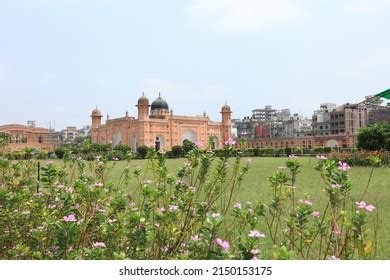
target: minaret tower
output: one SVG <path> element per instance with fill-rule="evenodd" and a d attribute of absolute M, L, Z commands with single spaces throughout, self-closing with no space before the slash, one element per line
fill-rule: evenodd
<path fill-rule="evenodd" d="M 143 94 L 138 100 L 136 107 L 138 107 L 138 119 L 139 121 L 143 120 L 147 120 L 149 117 L 149 110 L 150 104 L 149 106 L 149 101 L 145 95 Z"/>
<path fill-rule="evenodd" d="M 91 116 L 92 120 L 92 124 L 91 137 L 92 143 L 98 143 L 98 129 L 101 125 L 102 113 L 98 108 L 96 105 L 96 107 L 92 112 Z"/>
<path fill-rule="evenodd" d="M 150 136 L 149 112 L 150 104 L 149 106 L 149 101 L 145 95 L 143 94 L 138 100 L 138 102 L 136 106 L 138 107 L 138 113 L 139 133 L 138 137 L 139 143 L 138 141 L 139 145 L 144 145 L 149 146 L 151 141 Z"/>
<path fill-rule="evenodd" d="M 220 112 L 222 116 L 222 140 L 224 144 L 231 136 L 231 118 L 232 112 L 230 106 L 226 105 L 228 104 L 226 102 L 224 106 L 222 106 L 221 112 Z"/>

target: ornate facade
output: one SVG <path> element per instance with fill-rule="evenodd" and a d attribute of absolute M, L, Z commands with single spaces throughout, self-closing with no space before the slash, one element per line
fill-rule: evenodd
<path fill-rule="evenodd" d="M 102 124 L 102 112 L 97 108 L 93 110 L 91 115 L 92 121 L 92 128 L 91 137 L 93 143 L 108 144 L 116 145 L 123 144 L 129 145 L 135 151 L 139 145 L 154 146 L 158 149 L 168 150 L 177 145 L 182 145 L 183 141 L 187 139 L 193 142 L 201 142 L 206 143 L 211 135 L 214 139 L 214 148 L 221 147 L 225 141 L 231 137 L 231 117 L 232 113 L 230 107 L 226 104 L 222 107 L 221 112 L 222 122 L 215 122 L 210 120 L 206 113 L 202 116 L 182 116 L 174 115 L 172 110 L 170 110 L 166 101 L 159 96 L 150 106 L 147 96 L 143 95 L 138 99 L 137 107 L 138 109 L 138 118 L 129 116 L 127 112 L 125 116 L 120 118 L 112 119 L 107 118 L 106 124 Z"/>

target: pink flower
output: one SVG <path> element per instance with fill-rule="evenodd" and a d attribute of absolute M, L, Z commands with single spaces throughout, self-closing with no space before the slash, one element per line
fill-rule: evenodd
<path fill-rule="evenodd" d="M 341 260 L 335 256 L 332 256 L 328 259 L 331 260 Z"/>
<path fill-rule="evenodd" d="M 253 230 L 249 232 L 248 236 L 251 237 L 256 238 L 265 237 L 265 234 L 261 233 L 260 232 L 256 230 Z"/>
<path fill-rule="evenodd" d="M 202 148 L 204 145 L 203 141 L 198 141 L 197 140 L 196 145 L 198 148 Z"/>
<path fill-rule="evenodd" d="M 97 205 L 96 210 L 96 211 L 100 213 L 104 213 L 107 211 L 105 209 L 98 206 Z"/>
<path fill-rule="evenodd" d="M 76 222 L 77 220 L 75 215 L 73 214 L 69 214 L 71 215 L 65 216 L 63 217 L 63 221 L 66 222 Z"/>
<path fill-rule="evenodd" d="M 367 212 L 371 212 L 376 209 L 376 207 L 372 205 L 368 205 L 366 202 L 362 201 L 358 202 L 355 202 L 357 206 L 357 208 L 361 209 L 365 209 Z"/>
<path fill-rule="evenodd" d="M 305 200 L 300 199 L 299 202 L 306 205 L 310 206 L 314 204 L 309 200 L 305 199 Z"/>
<path fill-rule="evenodd" d="M 182 185 L 183 184 L 183 180 L 182 179 L 178 179 L 176 182 L 177 185 Z"/>
<path fill-rule="evenodd" d="M 163 207 L 162 207 L 157 210 L 161 213 L 163 213 L 167 210 Z"/>
<path fill-rule="evenodd" d="M 193 235 L 195 236 L 191 236 L 191 240 L 195 242 L 200 240 L 200 239 L 199 235 Z"/>
<path fill-rule="evenodd" d="M 304 200 L 303 203 L 304 204 L 310 206 L 314 204 L 312 202 L 308 200 Z"/>
<path fill-rule="evenodd" d="M 372 205 L 368 205 L 365 207 L 366 211 L 371 212 L 376 209 L 376 207 Z"/>
<path fill-rule="evenodd" d="M 327 157 L 323 155 L 317 155 L 316 158 L 320 160 L 327 160 Z"/>
<path fill-rule="evenodd" d="M 241 203 L 238 203 L 238 202 L 234 204 L 234 208 L 237 209 L 241 209 L 242 207 Z"/>
<path fill-rule="evenodd" d="M 331 187 L 333 189 L 340 189 L 341 186 L 337 184 L 332 184 Z"/>
<path fill-rule="evenodd" d="M 258 253 L 259 255 L 261 251 L 260 250 L 260 249 L 252 249 L 250 253 L 254 256 L 258 255 Z"/>
<path fill-rule="evenodd" d="M 220 217 L 221 216 L 220 213 L 212 213 L 211 216 L 212 218 L 216 219 Z"/>
<path fill-rule="evenodd" d="M 320 212 L 316 211 L 315 211 L 311 213 L 311 216 L 315 218 L 319 218 L 320 216 Z"/>
<path fill-rule="evenodd" d="M 233 146 L 237 143 L 236 142 L 233 138 L 229 138 L 226 142 L 225 140 L 225 145 L 229 146 Z"/>
<path fill-rule="evenodd" d="M 230 247 L 229 243 L 226 241 L 219 238 L 215 240 L 216 244 L 220 246 L 223 250 L 228 250 Z"/>
<path fill-rule="evenodd" d="M 343 162 L 342 163 L 340 160 L 338 169 L 343 171 L 347 171 L 351 168 L 350 167 L 347 163 Z"/>
<path fill-rule="evenodd" d="M 97 248 L 106 248 L 106 247 L 105 243 L 101 242 L 96 242 L 92 244 L 92 247 L 96 249 Z"/>
<path fill-rule="evenodd" d="M 50 204 L 46 207 L 49 209 L 55 209 L 56 207 L 56 205 L 54 204 Z"/>
<path fill-rule="evenodd" d="M 177 205 L 169 205 L 169 211 L 175 211 L 179 208 L 178 207 Z"/>

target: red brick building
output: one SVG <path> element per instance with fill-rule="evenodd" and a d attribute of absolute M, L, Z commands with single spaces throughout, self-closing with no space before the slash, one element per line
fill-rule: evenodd
<path fill-rule="evenodd" d="M 290 138 L 266 138 L 250 140 L 248 142 L 249 148 L 265 148 L 269 147 L 278 148 L 284 148 L 288 147 L 295 148 L 305 148 L 328 147 L 334 147 L 351 148 L 355 147 L 357 143 L 357 139 L 356 135 L 328 135 L 326 136 L 313 136 Z"/>
<path fill-rule="evenodd" d="M 4 147 L 4 152 L 20 151 L 27 147 L 32 148 L 43 151 L 52 151 L 56 148 L 56 144 L 50 140 L 50 135 L 49 130 L 44 128 L 34 127 L 16 124 L 9 124 L 0 126 L 0 132 L 8 133 L 10 137 L 8 145 Z"/>

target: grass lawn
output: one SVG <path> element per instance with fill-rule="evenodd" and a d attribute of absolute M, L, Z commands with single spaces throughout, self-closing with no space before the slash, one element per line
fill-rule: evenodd
<path fill-rule="evenodd" d="M 371 215 L 372 221 L 377 214 L 379 216 L 378 243 L 377 259 L 390 259 L 390 220 L 389 216 L 390 210 L 390 168 L 375 168 L 373 174 L 372 180 L 364 200 L 378 207 Z M 238 195 L 237 200 L 243 202 L 261 200 L 259 201 L 269 202 L 271 195 L 271 190 L 268 183 L 268 177 L 280 167 L 284 166 L 285 158 L 254 158 L 251 164 L 251 168 L 244 181 Z M 297 180 L 297 198 L 309 195 L 314 204 L 313 208 L 323 213 L 326 203 L 326 195 L 323 190 L 324 185 L 318 171 L 313 169 L 317 159 L 309 158 L 300 158 L 299 161 L 303 166 Z M 367 185 L 370 176 L 371 168 L 357 167 L 352 167 L 349 172 L 353 185 L 352 196 L 355 201 L 359 200 Z M 183 163 L 183 159 L 172 159 L 168 161 L 169 171 L 174 174 L 178 168 Z M 117 162 L 112 172 L 114 182 L 118 180 L 125 164 L 124 162 Z M 144 170 L 146 164 L 146 160 L 134 160 L 131 164 L 131 168 L 138 166 Z"/>

